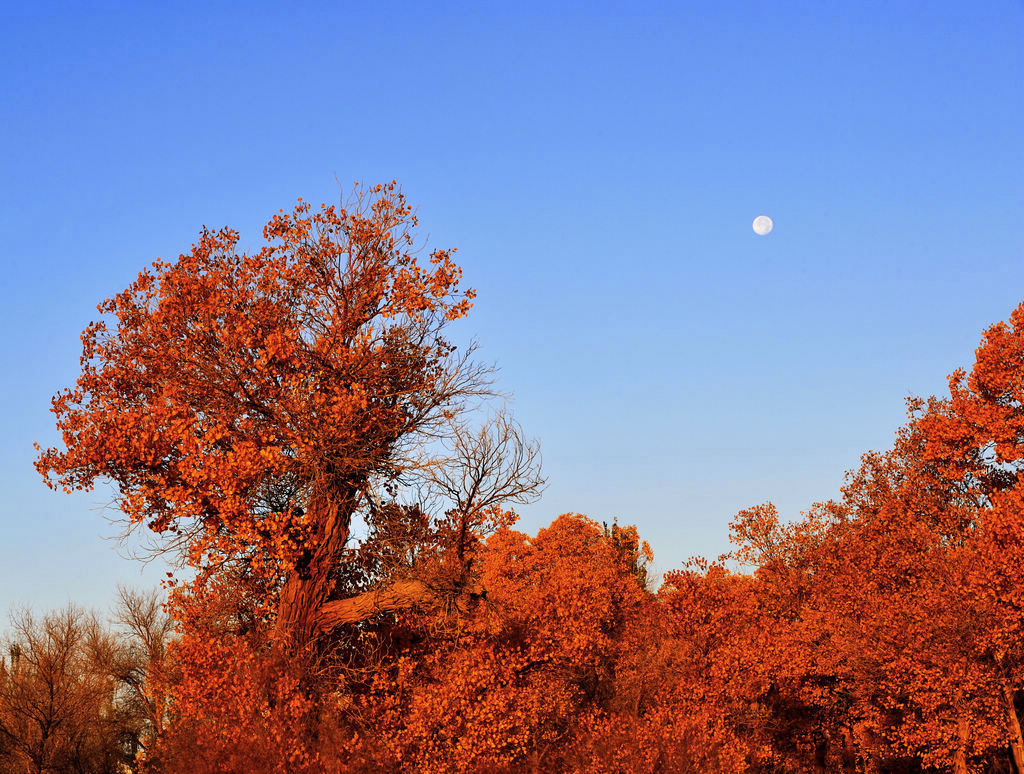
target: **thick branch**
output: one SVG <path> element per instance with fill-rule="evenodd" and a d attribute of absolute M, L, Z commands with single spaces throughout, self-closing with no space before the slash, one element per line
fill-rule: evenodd
<path fill-rule="evenodd" d="M 483 596 L 484 588 L 475 582 L 459 589 L 438 589 L 418 580 L 404 580 L 385 587 L 344 599 L 327 602 L 319 608 L 316 619 L 316 629 L 323 634 L 343 624 L 358 623 L 380 613 L 396 612 L 414 608 L 438 608 L 453 604 L 462 611 L 473 598 Z"/>

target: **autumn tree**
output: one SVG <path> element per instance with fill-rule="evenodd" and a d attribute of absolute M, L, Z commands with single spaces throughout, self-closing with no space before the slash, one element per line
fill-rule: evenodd
<path fill-rule="evenodd" d="M 130 521 L 172 538 L 193 566 L 209 572 L 228 562 L 241 562 L 275 592 L 275 639 L 299 649 L 315 634 L 351 618 L 352 601 L 332 598 L 332 574 L 343 557 L 355 519 L 372 525 L 402 491 L 418 485 L 430 496 L 448 497 L 439 514 L 465 536 L 486 523 L 491 505 L 525 500 L 538 488 L 535 448 L 523 442 L 511 423 L 498 424 L 499 441 L 464 466 L 468 413 L 491 394 L 490 369 L 471 360 L 472 346 L 461 351 L 444 334 L 449 323 L 467 315 L 475 292 L 460 290 L 461 272 L 450 250 L 434 250 L 422 261 L 413 237 L 417 218 L 394 183 L 358 191 L 346 206 L 313 208 L 300 200 L 293 212 L 275 215 L 264 229 L 265 246 L 250 254 L 240 251 L 238 232 L 205 230 L 191 251 L 172 261 L 157 261 L 126 290 L 98 306 L 102 317 L 83 332 L 82 372 L 75 386 L 54 397 L 53 408 L 65 447 L 43 450 L 36 465 L 51 486 L 87 490 L 103 479 L 115 484 L 118 505 Z M 429 583 L 383 591 L 361 611 L 430 602 L 434 596 Z"/>
<path fill-rule="evenodd" d="M 1024 747 L 1020 731 L 1022 613 L 1020 572 L 1024 503 L 1019 482 L 1024 442 L 1024 310 L 1021 306 L 1008 321 L 986 331 L 973 368 L 950 376 L 950 398 L 911 399 L 909 422 L 897 432 L 892 450 L 866 453 L 859 468 L 850 473 L 839 500 L 815 505 L 800 519 L 786 523 L 770 504 L 742 511 L 731 526 L 736 548 L 724 563 L 699 561 L 666 576 L 653 626 L 634 657 L 661 680 L 641 724 L 619 714 L 605 728 L 605 759 L 620 763 L 599 770 L 655 771 L 673 754 L 670 771 L 697 764 L 698 770 L 910 772 L 1024 771 Z M 666 739 L 687 739 L 686 754 L 665 748 Z"/>
<path fill-rule="evenodd" d="M 123 714 L 133 719 L 130 743 L 133 753 L 148 750 L 164 731 L 168 706 L 167 674 L 171 668 L 169 662 L 169 650 L 172 644 L 174 623 L 156 589 L 146 592 L 119 586 L 113 618 L 116 637 L 103 652 L 103 667 L 116 681 L 119 705 Z"/>
<path fill-rule="evenodd" d="M 976 636 L 972 650 L 973 661 L 987 677 L 1003 713 L 1006 734 L 1016 770 L 1024 772 L 1024 747 L 1019 716 L 1021 692 L 1024 687 L 1024 585 L 1019 581 L 1024 552 L 1024 384 L 1024 303 L 1014 310 L 1007 321 L 993 325 L 985 331 L 971 370 L 957 369 L 949 377 L 950 398 L 917 405 L 923 455 L 935 478 L 949 483 L 964 504 L 957 530 L 962 539 L 957 542 L 965 556 L 961 578 Z"/>
<path fill-rule="evenodd" d="M 88 490 L 104 481 L 114 486 L 116 503 L 132 527 L 146 526 L 195 572 L 172 591 L 171 604 L 180 629 L 164 674 L 173 676 L 167 716 L 194 720 L 199 741 L 219 739 L 220 749 L 245 748 L 245 733 L 263 734 L 263 710 L 278 719 L 283 743 L 271 768 L 299 770 L 307 722 L 330 687 L 317 686 L 317 659 L 358 651 L 360 621 L 414 607 L 449 609 L 482 594 L 475 551 L 485 536 L 508 521 L 502 506 L 530 500 L 540 488 L 539 453 L 509 416 L 493 405 L 492 368 L 473 360 L 474 345 L 458 349 L 446 331 L 469 312 L 475 292 L 460 289 L 461 272 L 450 249 L 425 252 L 415 240 L 416 216 L 395 184 L 357 190 L 343 205 L 314 208 L 300 200 L 291 213 L 278 212 L 263 229 L 264 246 L 246 253 L 233 229 L 205 230 L 191 250 L 172 261 L 157 260 L 124 291 L 99 305 L 101 318 L 83 331 L 82 371 L 75 385 L 52 399 L 64 447 L 41 450 L 36 466 L 54 488 Z"/>

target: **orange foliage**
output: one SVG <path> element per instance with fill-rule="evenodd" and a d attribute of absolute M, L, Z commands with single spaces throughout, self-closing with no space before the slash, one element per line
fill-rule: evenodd
<path fill-rule="evenodd" d="M 469 433 L 465 413 L 487 390 L 486 371 L 474 366 L 442 335 L 446 324 L 467 314 L 473 294 L 459 291 L 460 272 L 449 251 L 434 251 L 423 266 L 412 251 L 413 213 L 393 184 L 365 191 L 351 209 L 300 205 L 271 219 L 258 253 L 239 253 L 237 232 L 208 232 L 177 262 L 158 261 L 124 292 L 99 306 L 106 319 L 85 329 L 81 377 L 52 403 L 66 448 L 41 451 L 37 466 L 52 486 L 81 490 L 109 478 L 129 519 L 170 537 L 198 574 L 170 592 L 178 639 L 153 668 L 146 696 L 165 698 L 151 721 L 162 735 L 146 759 L 151 770 L 229 772 L 586 772 L 590 774 L 723 771 L 1024 771 L 1024 746 L 1019 723 L 1024 672 L 1024 305 L 985 333 L 973 370 L 953 372 L 948 399 L 913 400 L 891 451 L 865 454 L 835 502 L 814 504 L 802 518 L 786 524 L 770 503 L 739 512 L 731 527 L 735 550 L 716 561 L 695 560 L 667 576 L 656 595 L 646 587 L 650 550 L 632 527 L 605 526 L 569 513 L 533 537 L 511 529 L 516 516 L 506 508 L 537 490 L 533 450 L 500 415 L 489 433 Z M 361 542 L 350 535 L 354 521 L 367 528 Z"/>
<path fill-rule="evenodd" d="M 409 614 L 396 629 L 377 633 L 390 642 L 389 657 L 373 675 L 356 704 L 362 730 L 353 739 L 357 748 L 383 769 L 410 772 L 565 770 L 566 741 L 575 736 L 578 717 L 600 710 L 614 695 L 616 665 L 623 656 L 624 635 L 642 614 L 649 595 L 638 583 L 633 564 L 642 546 L 616 539 L 583 516 L 565 515 L 533 538 L 509 529 L 501 530 L 489 540 L 481 562 L 481 578 L 488 595 L 471 612 L 457 619 Z"/>

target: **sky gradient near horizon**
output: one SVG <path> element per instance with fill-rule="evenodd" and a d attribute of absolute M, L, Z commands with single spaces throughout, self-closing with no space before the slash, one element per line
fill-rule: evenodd
<path fill-rule="evenodd" d="M 33 442 L 57 442 L 48 399 L 78 375 L 79 334 L 101 300 L 121 290 L 152 260 L 185 252 L 203 226 L 233 226 L 252 247 L 265 220 L 297 199 L 336 201 L 338 180 L 400 181 L 434 246 L 457 246 L 466 281 L 480 296 L 457 336 L 479 340 L 527 433 L 540 439 L 549 486 L 538 504 L 522 509 L 521 528 L 533 532 L 567 510 L 636 525 L 654 547 L 656 572 L 727 550 L 727 523 L 739 509 L 772 499 L 787 517 L 836 493 L 865 450 L 886 448 L 903 419 L 905 396 L 941 392 L 951 369 L 968 364 L 984 327 L 1004 318 L 1024 297 L 1024 3 L 786 2 L 423 4 L 181 4 L 178 11 L 126 3 L 8 5 L 0 32 L 0 218 L 5 285 L 0 475 L 6 494 L 0 510 L 0 616 L 11 604 L 107 606 L 116 582 L 153 586 L 163 572 L 120 557 L 102 512 L 104 494 L 68 496 L 48 491 L 32 468 Z M 760 213 L 774 218 L 774 233 L 758 238 L 750 223 Z"/>

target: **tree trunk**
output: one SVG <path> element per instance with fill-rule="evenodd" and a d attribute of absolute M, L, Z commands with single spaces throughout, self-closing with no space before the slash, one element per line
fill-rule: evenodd
<path fill-rule="evenodd" d="M 825 736 L 816 740 L 814 751 L 814 771 L 820 774 L 825 774 L 828 770 L 828 763 L 830 744 L 829 737 Z"/>
<path fill-rule="evenodd" d="M 394 612 L 415 607 L 442 607 L 450 604 L 464 611 L 473 598 L 483 596 L 484 590 L 477 582 L 429 584 L 420 580 L 400 580 L 390 585 L 345 599 L 327 601 L 331 592 L 330 575 L 347 541 L 355 499 L 355 492 L 311 503 L 310 514 L 317 524 L 305 558 L 289 575 L 281 592 L 275 631 L 276 648 L 281 652 L 287 648 L 301 648 L 317 634 L 327 632 L 340 625 L 362 621 L 382 612 Z"/>
<path fill-rule="evenodd" d="M 1010 744 L 1012 757 L 1017 774 L 1024 774 L 1024 740 L 1015 707 L 1014 700 L 1015 692 L 1008 683 L 1004 682 L 1002 686 L 1005 705 L 1007 716 L 1008 728 L 1010 735 Z"/>
<path fill-rule="evenodd" d="M 275 633 L 277 647 L 301 648 L 310 640 L 315 631 L 317 613 L 330 594 L 330 574 L 342 552 L 348 537 L 355 497 L 354 491 L 343 494 L 324 497 L 310 505 L 309 513 L 316 525 L 305 557 L 288 576 L 280 596 Z"/>
<path fill-rule="evenodd" d="M 865 774 L 876 774 L 879 769 L 879 762 L 875 752 L 875 741 L 874 734 L 869 728 L 867 722 L 861 721 L 854 724 L 852 734 Z"/>
<path fill-rule="evenodd" d="M 842 749 L 841 751 L 842 771 L 847 772 L 856 772 L 857 768 L 857 750 L 852 727 L 842 727 L 841 734 Z"/>
<path fill-rule="evenodd" d="M 958 719 L 957 728 L 957 748 L 954 755 L 954 774 L 970 774 L 967 765 L 966 753 L 969 731 L 969 721 L 966 715 L 962 714 Z"/>

